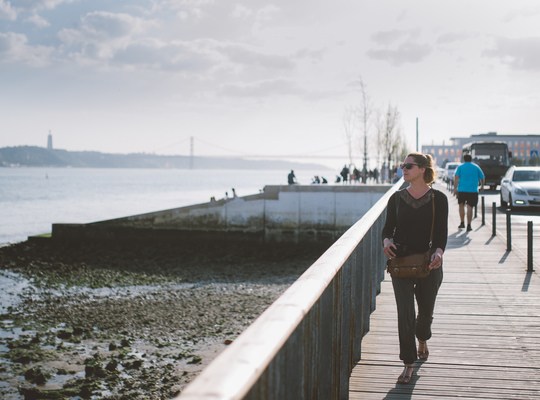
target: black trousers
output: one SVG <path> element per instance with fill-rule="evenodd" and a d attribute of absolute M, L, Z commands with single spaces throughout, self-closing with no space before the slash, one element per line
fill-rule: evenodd
<path fill-rule="evenodd" d="M 392 282 L 397 306 L 400 355 L 400 359 L 406 364 L 412 364 L 417 358 L 416 338 L 423 341 L 430 339 L 432 335 L 431 328 L 436 298 L 438 291 L 443 279 L 443 272 L 442 267 L 432 270 L 429 276 L 423 279 L 414 279 L 392 278 Z M 416 315 L 415 304 L 415 298 L 418 310 L 418 315 Z"/>

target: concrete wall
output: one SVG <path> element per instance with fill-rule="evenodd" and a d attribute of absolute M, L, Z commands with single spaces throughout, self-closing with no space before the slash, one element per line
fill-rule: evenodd
<path fill-rule="evenodd" d="M 186 231 L 194 233 L 213 232 L 245 234 L 254 234 L 268 241 L 291 240 L 295 241 L 329 239 L 336 239 L 366 213 L 391 186 L 387 185 L 289 185 L 285 186 L 267 186 L 258 194 L 138 215 L 80 226 L 57 224 L 53 225 L 53 236 L 74 235 L 74 231 L 84 229 L 86 235 L 95 230 L 102 232 L 121 230 L 125 233 L 127 229 L 161 231 L 165 232 Z"/>

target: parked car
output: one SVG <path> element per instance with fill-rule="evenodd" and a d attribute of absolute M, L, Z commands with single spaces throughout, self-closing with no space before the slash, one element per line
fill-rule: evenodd
<path fill-rule="evenodd" d="M 457 168 L 457 167 L 462 164 L 458 162 L 448 162 L 445 167 L 445 170 L 444 174 L 443 179 L 445 182 L 451 182 L 453 181 L 455 172 Z"/>
<path fill-rule="evenodd" d="M 526 166 L 513 166 L 508 169 L 501 182 L 500 189 L 500 199 L 502 207 L 540 207 L 540 167 Z"/>
<path fill-rule="evenodd" d="M 444 182 L 445 180 L 444 172 L 445 172 L 444 168 L 439 166 L 437 166 L 436 169 L 436 173 L 437 179 L 439 179 Z"/>

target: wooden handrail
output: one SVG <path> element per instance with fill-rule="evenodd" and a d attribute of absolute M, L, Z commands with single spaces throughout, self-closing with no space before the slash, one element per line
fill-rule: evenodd
<path fill-rule="evenodd" d="M 358 221 L 349 229 L 252 324 L 190 383 L 176 399 L 187 400 L 279 399 L 283 400 L 348 399 L 349 377 L 353 367 L 360 360 L 362 338 L 369 330 L 369 316 L 375 308 L 375 298 L 380 290 L 380 283 L 384 277 L 384 257 L 381 244 L 381 236 L 388 199 L 402 184 L 401 179 Z"/>

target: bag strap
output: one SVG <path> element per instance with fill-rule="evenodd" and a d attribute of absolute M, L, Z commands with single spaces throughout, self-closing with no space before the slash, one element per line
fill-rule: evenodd
<path fill-rule="evenodd" d="M 432 246 L 433 239 L 435 220 L 435 194 L 432 187 L 431 191 L 432 190 L 431 196 L 432 198 L 432 224 L 431 228 L 430 237 L 429 247 L 431 250 Z"/>

